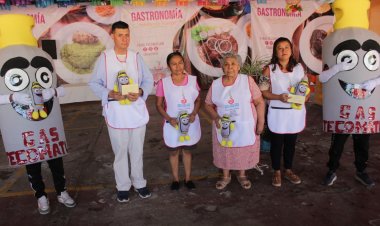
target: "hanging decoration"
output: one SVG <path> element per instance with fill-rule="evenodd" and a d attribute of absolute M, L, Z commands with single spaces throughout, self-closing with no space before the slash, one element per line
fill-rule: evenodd
<path fill-rule="evenodd" d="M 179 6 L 187 6 L 189 4 L 189 0 L 176 0 L 176 5 Z"/>
<path fill-rule="evenodd" d="M 57 0 L 57 3 L 58 7 L 66 7 L 70 5 L 74 5 L 76 4 L 75 0 Z"/>
<path fill-rule="evenodd" d="M 131 3 L 131 5 L 136 6 L 144 6 L 146 2 L 145 0 L 132 0 Z"/>
<path fill-rule="evenodd" d="M 11 6 L 24 7 L 34 4 L 37 8 L 45 8 L 54 4 L 57 4 L 58 7 L 67 7 L 79 3 L 83 3 L 88 2 L 94 6 L 104 6 L 108 5 L 115 6 L 121 6 L 125 4 L 132 6 L 144 6 L 148 2 L 145 0 L 0 0 L 0 10 L 11 10 Z M 188 6 L 190 2 L 194 2 L 199 6 L 224 6 L 230 3 L 234 3 L 245 4 L 249 3 L 249 0 L 175 0 L 175 4 L 178 6 Z M 166 6 L 172 1 L 168 0 L 150 0 L 149 2 L 154 4 L 156 6 Z M 286 8 L 288 12 L 293 12 L 296 6 L 296 10 L 301 11 L 302 9 L 300 4 L 287 4 Z"/>
<path fill-rule="evenodd" d="M 36 0 L 35 3 L 36 7 L 39 8 L 45 8 L 55 3 L 54 2 L 53 0 Z"/>
<path fill-rule="evenodd" d="M 155 6 L 167 6 L 169 1 L 170 0 L 155 0 L 154 3 Z"/>

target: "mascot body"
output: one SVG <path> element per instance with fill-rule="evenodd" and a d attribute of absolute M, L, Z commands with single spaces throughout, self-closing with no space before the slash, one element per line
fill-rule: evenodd
<path fill-rule="evenodd" d="M 34 21 L 32 17 L 21 15 L 13 15 L 9 14 L 0 16 L 0 80 L 0 92 L 4 99 L 9 99 L 9 103 L 4 102 L 0 106 L 0 127 L 5 148 L 9 163 L 12 166 L 26 165 L 60 157 L 66 155 L 67 151 L 60 106 L 56 97 L 44 100 L 42 96 L 43 89 L 56 89 L 57 77 L 55 73 L 52 59 L 47 53 L 37 47 L 36 41 L 32 35 L 31 31 Z M 14 100 L 21 96 L 31 99 L 30 103 L 26 102 L 23 104 Z M 12 102 L 9 97 L 13 98 Z"/>
<path fill-rule="evenodd" d="M 374 182 L 368 175 L 366 170 L 369 153 L 369 140 L 370 134 L 380 133 L 380 116 L 379 112 L 380 106 L 380 88 L 375 86 L 378 83 L 380 72 L 379 68 L 380 64 L 380 36 L 368 30 L 368 17 L 367 12 L 370 6 L 369 0 L 337 0 L 332 4 L 335 15 L 336 21 L 334 25 L 334 30 L 324 41 L 322 51 L 324 70 L 320 75 L 319 79 L 323 84 L 323 131 L 332 133 L 331 144 L 329 151 L 329 160 L 327 164 L 329 170 L 324 180 L 324 185 L 331 186 L 337 178 L 335 173 L 338 168 L 341 155 L 344 150 L 344 146 L 349 136 L 352 136 L 354 145 L 356 174 L 355 179 L 364 185 L 369 187 L 374 186 Z"/>

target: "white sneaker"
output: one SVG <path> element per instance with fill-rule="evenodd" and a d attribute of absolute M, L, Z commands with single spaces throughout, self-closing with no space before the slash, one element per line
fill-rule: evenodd
<path fill-rule="evenodd" d="M 49 213 L 50 211 L 49 202 L 46 196 L 41 196 L 43 197 L 38 198 L 38 209 L 39 213 L 44 215 Z"/>
<path fill-rule="evenodd" d="M 67 192 L 68 191 L 64 191 L 62 192 L 61 193 L 61 194 L 57 196 L 58 199 L 58 203 L 59 202 L 63 204 L 67 207 L 75 207 L 76 205 L 75 201 L 73 200 Z"/>

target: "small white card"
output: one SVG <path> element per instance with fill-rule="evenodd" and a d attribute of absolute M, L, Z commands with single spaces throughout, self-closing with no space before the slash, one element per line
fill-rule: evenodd
<path fill-rule="evenodd" d="M 287 102 L 299 104 L 304 104 L 305 102 L 305 96 L 296 95 L 292 94 L 288 94 L 289 100 L 288 98 Z"/>
<path fill-rule="evenodd" d="M 139 93 L 139 89 L 138 84 L 130 84 L 126 85 L 122 85 L 122 95 L 125 95 L 129 93 Z"/>

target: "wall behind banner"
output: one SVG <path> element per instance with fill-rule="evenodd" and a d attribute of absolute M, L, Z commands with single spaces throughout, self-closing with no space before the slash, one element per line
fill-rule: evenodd
<path fill-rule="evenodd" d="M 130 47 L 141 54 L 154 75 L 155 82 L 168 75 L 166 63 L 166 56 L 174 50 L 178 50 L 185 56 L 186 64 L 186 71 L 197 76 L 200 86 L 205 89 L 209 87 L 213 79 L 222 75 L 219 61 L 223 53 L 230 51 L 238 52 L 246 61 L 263 56 L 268 56 L 271 51 L 273 42 L 279 36 L 289 37 L 295 44 L 296 55 L 305 66 L 313 82 L 320 66 L 319 56 L 321 48 L 321 41 L 331 30 L 333 19 L 331 10 L 317 1 L 301 1 L 301 10 L 286 15 L 286 0 L 268 0 L 266 1 L 252 1 L 248 4 L 231 3 L 227 6 L 215 7 L 203 7 L 192 3 L 187 6 L 176 6 L 174 2 L 170 2 L 167 6 L 156 6 L 152 4 L 146 4 L 142 6 L 97 7 L 85 5 L 70 6 L 66 8 L 59 8 L 55 5 L 45 8 L 37 8 L 30 6 L 23 8 L 12 7 L 11 11 L 0 11 L 0 14 L 10 13 L 32 15 L 35 19 L 36 25 L 33 31 L 34 35 L 39 39 L 40 46 L 51 54 L 54 60 L 60 84 L 66 84 L 67 95 L 59 101 L 65 103 L 98 100 L 88 88 L 87 83 L 91 75 L 92 68 L 100 52 L 106 48 L 112 48 L 113 44 L 109 34 L 112 23 L 119 20 L 125 21 L 130 25 L 132 38 Z M 373 13 L 370 21 L 380 21 L 380 16 Z M 380 30 L 379 26 L 371 22 L 371 28 L 375 27 Z M 379 0 L 372 0 L 372 4 L 378 5 Z"/>

